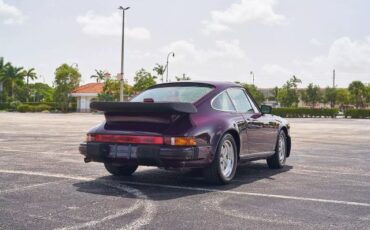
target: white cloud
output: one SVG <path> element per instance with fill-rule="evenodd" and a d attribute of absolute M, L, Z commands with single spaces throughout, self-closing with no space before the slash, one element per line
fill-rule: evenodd
<path fill-rule="evenodd" d="M 279 14 L 275 13 L 273 8 L 276 3 L 276 0 L 240 0 L 240 2 L 232 4 L 229 8 L 224 11 L 211 11 L 211 19 L 203 22 L 205 26 L 204 32 L 208 33 L 211 32 L 220 32 L 225 31 L 230 29 L 228 25 L 235 24 L 240 24 L 248 22 L 259 22 L 263 24 L 269 25 L 273 25 L 282 24 L 286 19 L 284 15 Z"/>
<path fill-rule="evenodd" d="M 163 48 L 162 51 L 166 53 L 167 52 L 172 51 L 178 54 L 176 59 L 180 60 L 185 58 L 189 58 L 190 60 L 194 60 L 198 62 L 204 62 L 216 58 L 220 58 L 224 59 L 231 58 L 241 59 L 245 58 L 245 54 L 240 47 L 238 40 L 226 41 L 221 40 L 215 42 L 215 49 L 204 49 L 197 47 L 191 42 L 184 40 L 180 40 L 171 43 L 171 44 Z"/>
<path fill-rule="evenodd" d="M 122 30 L 122 16 L 117 12 L 112 14 L 108 16 L 96 15 L 93 11 L 89 11 L 84 15 L 77 17 L 77 21 L 82 27 L 82 32 L 89 35 L 100 36 L 121 36 Z M 140 40 L 149 40 L 151 35 L 148 29 L 141 27 L 130 28 L 126 26 L 125 29 L 125 36 L 133 39 Z"/>
<path fill-rule="evenodd" d="M 6 3 L 2 0 L 0 0 L 0 21 L 1 21 L 5 24 L 22 24 L 24 20 L 24 16 L 21 10 L 20 10 L 14 6 L 10 5 Z"/>
<path fill-rule="evenodd" d="M 318 70 L 329 68 L 331 69 L 334 68 L 344 72 L 351 73 L 366 73 L 370 75 L 370 35 L 364 39 L 360 40 L 353 40 L 348 37 L 342 37 L 335 40 L 331 45 L 327 54 L 315 57 L 311 61 L 305 62 L 296 62 L 307 68 L 314 68 Z"/>
<path fill-rule="evenodd" d="M 167 46 L 161 49 L 164 57 L 168 52 L 172 51 L 175 53 L 175 57 L 170 59 L 170 76 L 179 76 L 184 73 L 190 76 L 194 80 L 233 81 L 246 81 L 249 73 L 248 71 L 250 64 L 250 62 L 242 48 L 241 48 L 238 40 L 229 40 L 231 41 L 221 40 L 207 44 L 208 48 L 204 48 L 195 44 L 194 42 L 185 40 L 180 40 L 171 43 Z"/>

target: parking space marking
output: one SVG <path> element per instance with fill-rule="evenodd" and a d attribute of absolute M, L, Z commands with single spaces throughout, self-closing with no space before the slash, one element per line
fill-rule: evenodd
<path fill-rule="evenodd" d="M 327 168 L 321 168 L 324 170 L 317 170 L 311 169 L 308 167 L 297 165 L 297 167 L 292 169 L 291 171 L 293 172 L 296 171 L 315 173 L 324 174 L 330 174 L 347 175 L 352 175 L 359 176 L 370 177 L 370 174 L 363 172 L 345 172 L 331 171 L 329 170 L 328 172 Z M 317 168 L 319 167 L 314 167 Z"/>
<path fill-rule="evenodd" d="M 327 158 L 338 159 L 355 160 L 364 161 L 370 161 L 370 159 L 364 158 L 349 157 L 343 156 L 331 156 L 327 155 L 323 156 L 315 155 L 302 154 L 298 154 L 294 157 L 300 158 L 298 157 L 314 158 L 327 159 Z"/>
<path fill-rule="evenodd" d="M 139 203 L 144 207 L 144 211 L 143 215 L 131 223 L 126 225 L 123 229 L 130 229 L 135 230 L 140 228 L 150 223 L 154 216 L 156 212 L 155 206 L 148 198 L 148 197 L 139 190 L 135 188 L 130 187 L 127 185 L 114 183 L 114 181 L 94 178 L 54 173 L 49 173 L 29 171 L 19 170 L 2 170 L 1 168 L 0 173 L 17 174 L 48 177 L 55 178 L 60 178 L 76 180 L 81 181 L 93 181 L 107 186 L 112 187 L 125 192 L 133 195 L 139 199 Z M 126 208 L 125 210 L 121 210 L 117 213 L 113 215 L 108 216 L 101 219 L 66 227 L 58 228 L 58 230 L 76 230 L 82 228 L 91 227 L 99 224 L 106 221 L 128 214 L 129 213 Z M 134 209 L 129 209 L 130 212 L 134 211 L 136 208 Z"/>
<path fill-rule="evenodd" d="M 258 197 L 262 197 L 280 199 L 290 200 L 305 201 L 323 203 L 336 204 L 353 206 L 370 207 L 370 203 L 366 203 L 347 201 L 326 199 L 314 198 L 294 196 L 283 195 L 271 194 L 238 191 L 228 190 L 224 190 L 208 188 L 194 187 L 189 187 L 172 185 L 149 183 L 144 182 L 122 181 L 116 181 L 123 184 L 142 186 L 154 187 L 170 189 L 175 189 L 196 191 L 205 192 L 212 192 L 229 194 L 236 195 L 241 195 Z M 0 173 L 19 174 L 40 176 L 71 179 L 86 181 L 95 180 L 99 182 L 112 183 L 112 181 L 108 180 L 101 180 L 94 178 L 61 174 L 48 173 L 40 172 L 29 171 L 7 170 L 0 170 Z"/>
<path fill-rule="evenodd" d="M 221 208 L 221 203 L 227 199 L 228 198 L 223 197 L 217 198 L 216 198 L 209 201 L 202 202 L 211 206 L 211 210 L 219 213 L 225 216 L 229 216 L 253 221 L 270 223 L 282 225 L 293 225 L 298 227 L 298 226 L 302 227 L 305 226 L 304 223 L 290 220 L 289 216 L 285 216 L 285 218 L 284 219 L 280 218 L 279 219 L 273 218 L 275 216 L 261 216 L 251 215 L 254 213 L 244 213 L 241 211 L 226 209 L 223 205 Z"/>
<path fill-rule="evenodd" d="M 75 230 L 83 228 L 90 228 L 103 222 L 105 222 L 128 214 L 131 213 L 139 208 L 143 204 L 139 201 L 141 200 L 137 200 L 134 205 L 130 207 L 127 209 L 123 209 L 119 211 L 114 214 L 107 216 L 99 220 L 96 220 L 84 223 L 71 226 L 68 227 L 58 228 L 54 230 Z"/>
<path fill-rule="evenodd" d="M 22 191 L 26 190 L 40 187 L 52 184 L 58 184 L 58 183 L 70 180 L 71 179 L 63 179 L 65 180 L 61 180 L 55 181 L 42 183 L 34 184 L 28 186 L 20 187 L 15 188 L 6 190 L 0 190 L 0 195 L 5 193 L 9 193 Z"/>
<path fill-rule="evenodd" d="M 49 155 L 53 155 L 56 156 L 54 155 L 67 156 L 79 156 L 79 154 L 75 153 L 66 153 L 71 151 L 66 151 L 62 153 L 58 152 L 45 151 L 42 151 L 38 152 L 33 152 L 37 154 Z M 0 151 L 12 152 L 21 153 L 28 153 L 31 151 L 12 149 L 0 149 Z M 77 151 L 76 149 L 75 151 Z"/>
<path fill-rule="evenodd" d="M 121 182 L 126 184 L 144 186 L 155 187 L 175 189 L 190 190 L 195 191 L 210 192 L 227 193 L 225 194 L 242 195 L 272 198 L 292 200 L 305 201 L 324 203 L 338 204 L 356 206 L 370 207 L 370 203 L 365 203 L 348 201 L 334 200 L 315 198 L 302 197 L 294 196 L 283 195 L 269 194 L 261 193 L 247 192 L 227 190 L 223 190 L 207 188 L 193 187 L 189 187 L 170 185 L 157 184 L 142 182 L 121 181 Z"/>

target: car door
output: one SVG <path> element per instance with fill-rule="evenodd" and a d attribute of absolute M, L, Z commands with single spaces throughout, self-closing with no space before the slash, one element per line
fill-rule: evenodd
<path fill-rule="evenodd" d="M 255 114 L 254 109 L 247 96 L 247 95 L 242 88 L 228 88 L 228 93 L 237 111 L 242 114 L 245 121 L 247 125 L 247 131 L 246 129 L 247 135 L 245 140 L 244 138 L 242 145 L 246 146 L 248 150 L 246 154 L 241 154 L 242 157 L 248 157 L 252 154 L 263 151 L 260 145 L 256 143 L 255 138 L 262 136 L 262 128 L 261 130 L 262 125 L 258 119 L 253 122 L 251 116 Z"/>
<path fill-rule="evenodd" d="M 274 151 L 274 149 L 277 138 L 277 134 L 279 126 L 278 120 L 274 119 L 274 116 L 270 114 L 262 114 L 260 110 L 255 102 L 252 98 L 247 92 L 243 90 L 245 93 L 253 109 L 253 113 L 248 113 L 246 119 L 248 123 L 248 140 L 249 152 L 252 154 L 262 154 Z"/>
<path fill-rule="evenodd" d="M 234 105 L 231 100 L 231 99 L 226 90 L 219 94 L 212 100 L 211 104 L 213 109 L 227 113 L 228 120 L 232 123 L 235 129 L 238 130 L 240 139 L 240 155 L 248 154 L 247 135 L 247 123 L 242 113 L 237 112 L 237 111 Z"/>

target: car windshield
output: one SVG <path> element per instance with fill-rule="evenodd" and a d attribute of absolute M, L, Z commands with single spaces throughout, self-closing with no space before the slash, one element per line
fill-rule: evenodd
<path fill-rule="evenodd" d="M 137 96 L 132 99 L 131 102 L 142 102 L 146 99 L 153 99 L 154 102 L 181 102 L 194 103 L 205 95 L 213 89 L 213 88 L 205 86 L 171 86 L 169 87 L 163 87 L 150 89 L 143 92 Z"/>

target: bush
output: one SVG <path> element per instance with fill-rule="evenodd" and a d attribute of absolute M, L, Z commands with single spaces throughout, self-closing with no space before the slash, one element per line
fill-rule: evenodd
<path fill-rule="evenodd" d="M 38 112 L 47 111 L 51 110 L 51 106 L 45 104 L 41 104 L 33 106 L 32 106 L 28 104 L 21 104 L 17 106 L 16 110 L 19 112 Z"/>
<path fill-rule="evenodd" d="M 324 108 L 320 109 L 304 108 L 273 108 L 272 113 L 279 116 L 283 117 L 292 118 L 304 118 L 311 117 L 309 118 L 316 117 L 330 117 L 335 118 L 338 112 L 338 109 L 328 109 Z"/>
<path fill-rule="evenodd" d="M 20 101 L 14 101 L 10 102 L 10 105 L 8 110 L 13 111 L 15 111 L 16 110 L 18 106 L 22 104 Z"/>
<path fill-rule="evenodd" d="M 17 106 L 16 110 L 19 112 L 24 112 L 22 113 L 26 112 L 30 112 L 31 111 L 31 107 L 29 105 L 23 104 L 21 104 Z"/>
<path fill-rule="evenodd" d="M 51 106 L 44 104 L 39 104 L 41 105 L 34 106 L 34 112 L 40 112 L 47 111 L 51 110 Z"/>
<path fill-rule="evenodd" d="M 346 117 L 357 118 L 370 118 L 370 109 L 347 109 L 344 113 L 345 117 L 348 118 Z"/>
<path fill-rule="evenodd" d="M 10 104 L 8 103 L 2 103 L 4 102 L 0 103 L 0 110 L 6 110 L 10 108 Z"/>

